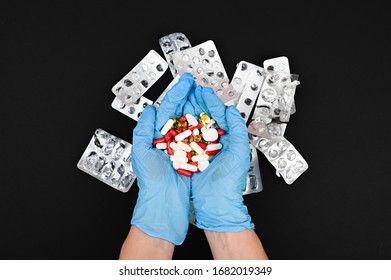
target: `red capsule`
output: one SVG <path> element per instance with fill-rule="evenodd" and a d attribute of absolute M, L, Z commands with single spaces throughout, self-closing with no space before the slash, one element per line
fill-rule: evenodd
<path fill-rule="evenodd" d="M 209 144 L 215 144 L 219 143 L 217 140 L 215 141 L 210 141 Z"/>
<path fill-rule="evenodd" d="M 187 157 L 190 162 L 192 160 L 192 156 L 191 152 L 187 152 Z"/>
<path fill-rule="evenodd" d="M 185 130 L 189 130 L 185 127 L 183 127 L 182 130 L 182 132 L 187 131 Z"/>
<path fill-rule="evenodd" d="M 161 143 L 166 142 L 166 141 L 165 137 L 161 137 L 163 138 L 158 138 L 153 140 L 152 144 L 155 145 L 159 143 Z"/>
<path fill-rule="evenodd" d="M 206 144 L 201 142 L 197 142 L 198 145 L 204 150 L 206 150 L 207 145 Z"/>
<path fill-rule="evenodd" d="M 173 151 L 171 147 L 170 148 L 170 143 L 173 141 L 167 141 L 167 154 L 169 155 L 173 155 Z"/>
<path fill-rule="evenodd" d="M 198 166 L 198 162 L 197 162 L 190 161 L 187 163 L 193 165 Z"/>
<path fill-rule="evenodd" d="M 199 121 L 197 125 L 189 126 L 188 128 L 189 130 L 193 130 L 197 128 L 200 128 L 202 125 L 201 121 L 200 123 Z"/>
<path fill-rule="evenodd" d="M 213 151 L 206 151 L 205 153 L 209 156 L 213 156 L 219 153 L 220 150 L 215 150 Z"/>
<path fill-rule="evenodd" d="M 182 116 L 178 119 L 182 122 L 183 122 L 187 121 L 186 116 Z"/>
<path fill-rule="evenodd" d="M 179 174 L 189 177 L 191 177 L 193 173 L 190 171 L 184 169 L 178 168 L 177 171 Z"/>
<path fill-rule="evenodd" d="M 170 141 L 172 137 L 173 136 L 169 133 L 167 133 L 164 137 L 166 141 Z"/>
<path fill-rule="evenodd" d="M 180 129 L 176 129 L 177 134 L 181 133 L 183 131 Z"/>
<path fill-rule="evenodd" d="M 217 132 L 220 136 L 225 135 L 225 131 L 219 128 L 218 130 L 217 128 Z"/>
<path fill-rule="evenodd" d="M 172 137 L 175 137 L 178 133 L 173 129 L 172 129 L 167 133 L 171 134 Z"/>
<path fill-rule="evenodd" d="M 194 136 L 192 134 L 189 138 L 190 143 L 191 142 L 194 142 Z"/>

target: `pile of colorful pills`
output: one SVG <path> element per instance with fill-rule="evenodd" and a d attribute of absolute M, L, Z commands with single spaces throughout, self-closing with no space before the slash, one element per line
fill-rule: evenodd
<path fill-rule="evenodd" d="M 179 174 L 190 177 L 194 173 L 203 172 L 209 165 L 209 159 L 218 154 L 223 145 L 219 143 L 220 137 L 225 134 L 225 131 L 219 128 L 215 120 L 211 118 L 205 113 L 201 113 L 198 119 L 191 114 L 187 114 L 178 118 L 169 119 L 165 124 L 160 131 L 163 137 L 153 140 L 153 147 L 163 150 L 169 155 L 174 167 Z"/>

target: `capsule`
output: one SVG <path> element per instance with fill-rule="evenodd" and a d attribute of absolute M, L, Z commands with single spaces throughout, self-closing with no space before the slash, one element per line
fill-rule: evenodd
<path fill-rule="evenodd" d="M 163 127 L 160 132 L 161 132 L 162 135 L 166 135 L 167 133 L 172 127 L 174 123 L 174 120 L 173 119 L 169 119 Z"/>
<path fill-rule="evenodd" d="M 174 169 L 176 170 L 180 168 L 180 164 L 182 163 L 176 162 L 174 160 L 173 165 Z"/>
<path fill-rule="evenodd" d="M 207 144 L 199 142 L 197 144 L 204 150 L 206 150 L 207 146 Z"/>
<path fill-rule="evenodd" d="M 159 143 L 166 142 L 166 140 L 163 136 L 162 138 L 158 138 L 154 140 L 153 140 L 152 144 L 155 145 Z"/>
<path fill-rule="evenodd" d="M 177 171 L 179 174 L 189 177 L 192 176 L 192 172 L 187 170 L 181 169 L 183 168 L 178 168 Z"/>
<path fill-rule="evenodd" d="M 167 143 L 167 154 L 171 156 L 172 154 L 173 156 L 173 151 L 171 147 L 170 146 L 171 142 L 169 140 Z"/>
<path fill-rule="evenodd" d="M 219 128 L 218 130 L 217 128 L 217 132 L 220 136 L 225 135 L 225 131 L 224 130 Z"/>
<path fill-rule="evenodd" d="M 198 129 L 202 127 L 202 123 L 200 122 L 199 121 L 197 125 L 192 125 L 187 128 L 190 130 Z"/>
<path fill-rule="evenodd" d="M 174 151 L 174 156 L 187 157 L 187 153 L 181 150 L 179 150 L 181 151 L 178 150 Z"/>
<path fill-rule="evenodd" d="M 186 118 L 190 126 L 194 126 L 198 125 L 198 121 L 197 120 L 194 116 L 190 114 L 186 114 L 185 118 Z"/>
<path fill-rule="evenodd" d="M 172 142 L 169 144 L 170 148 L 171 148 L 175 151 L 182 151 L 182 149 L 176 144 L 178 143 Z"/>
<path fill-rule="evenodd" d="M 188 120 L 186 116 L 182 116 L 178 119 L 182 122 L 186 122 L 184 121 Z"/>
<path fill-rule="evenodd" d="M 198 128 L 197 128 L 193 130 L 193 135 L 195 136 L 200 134 L 200 132 Z"/>
<path fill-rule="evenodd" d="M 188 137 L 192 134 L 191 130 L 186 130 L 182 132 L 175 136 L 175 140 L 177 141 L 181 141 Z"/>
<path fill-rule="evenodd" d="M 212 151 L 206 151 L 205 154 L 209 156 L 213 156 L 217 155 L 220 151 L 221 150 L 216 150 Z"/>
<path fill-rule="evenodd" d="M 209 151 L 213 151 L 222 149 L 222 145 L 221 143 L 217 143 L 215 144 L 211 144 L 207 145 L 207 146 L 206 150 Z"/>
<path fill-rule="evenodd" d="M 192 156 L 192 160 L 193 162 L 206 161 L 210 158 L 209 157 L 207 154 L 202 154 L 204 155 L 200 155 Z"/>
<path fill-rule="evenodd" d="M 203 155 L 204 151 L 196 142 L 191 142 L 190 145 L 191 148 L 193 148 L 193 150 L 197 152 L 197 154 L 201 155 L 202 153 Z"/>
<path fill-rule="evenodd" d="M 198 168 L 197 167 L 197 166 L 191 164 L 185 163 L 181 163 L 180 166 L 181 169 L 184 169 L 192 172 L 196 172 Z"/>
<path fill-rule="evenodd" d="M 163 143 L 158 143 L 156 144 L 156 148 L 159 149 L 163 150 L 167 148 L 167 143 L 161 142 Z"/>
<path fill-rule="evenodd" d="M 167 133 L 171 134 L 172 137 L 174 137 L 179 133 L 175 131 L 177 130 L 172 129 Z"/>
<path fill-rule="evenodd" d="M 170 160 L 174 162 L 185 163 L 187 163 L 188 162 L 188 158 L 187 157 L 183 157 L 172 155 L 174 156 L 170 156 Z"/>
<path fill-rule="evenodd" d="M 182 149 L 182 150 L 186 152 L 190 152 L 192 149 L 190 146 L 180 141 L 179 141 L 176 143 L 178 147 Z"/>
<path fill-rule="evenodd" d="M 198 168 L 200 172 L 201 170 L 201 172 L 205 170 L 209 165 L 209 161 L 202 161 L 198 163 Z"/>

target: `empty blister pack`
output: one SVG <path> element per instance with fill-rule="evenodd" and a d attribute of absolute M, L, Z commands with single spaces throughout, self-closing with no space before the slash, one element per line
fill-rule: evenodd
<path fill-rule="evenodd" d="M 129 143 L 101 129 L 97 129 L 77 165 L 78 168 L 114 188 L 122 192 L 127 192 L 135 181 L 136 177 L 132 170 L 131 159 L 131 151 L 132 145 Z"/>
<path fill-rule="evenodd" d="M 168 65 L 166 61 L 155 51 L 151 50 L 138 64 L 115 85 L 113 86 L 112 91 L 121 101 L 127 105 L 133 104 L 160 78 L 167 69 Z"/>
<path fill-rule="evenodd" d="M 250 168 L 247 175 L 246 187 L 243 193 L 243 195 L 245 195 L 260 192 L 264 189 L 263 188 L 261 177 L 257 152 L 257 150 L 250 142 Z"/>
<path fill-rule="evenodd" d="M 229 83 L 229 79 L 223 65 L 215 45 L 213 41 L 209 40 L 199 45 L 172 54 L 173 61 L 177 73 L 181 75 L 186 72 L 192 73 L 197 84 L 202 86 L 211 87 L 218 97 L 222 99 L 224 103 L 236 98 L 238 94 Z"/>
<path fill-rule="evenodd" d="M 153 101 L 143 96 L 141 96 L 136 102 L 131 104 L 127 105 L 118 98 L 116 97 L 113 101 L 111 105 L 114 109 L 120 112 L 136 121 L 138 121 L 141 114 L 147 105 L 152 105 Z"/>
<path fill-rule="evenodd" d="M 226 103 L 227 106 L 231 105 L 235 105 L 236 106 L 240 97 L 243 92 L 243 90 L 249 75 L 251 72 L 251 70 L 257 70 L 261 72 L 262 73 L 263 72 L 263 68 L 254 64 L 250 63 L 246 61 L 241 61 L 236 65 L 236 69 L 233 78 L 232 77 L 231 83 L 233 87 L 238 94 L 238 96 L 234 99 L 233 99 Z"/>
<path fill-rule="evenodd" d="M 249 135 L 250 142 L 265 155 L 269 162 L 275 167 L 277 171 L 283 178 L 287 184 L 291 184 L 304 172 L 308 169 L 308 164 L 301 155 L 289 141 L 282 136 L 280 137 L 275 137 L 269 140 L 255 135 Z"/>
<path fill-rule="evenodd" d="M 183 33 L 177 32 L 176 33 L 172 33 L 163 37 L 162 36 L 159 40 L 159 44 L 164 54 L 165 58 L 168 63 L 169 68 L 171 72 L 174 77 L 176 76 L 176 72 L 172 56 L 172 54 L 178 51 L 182 51 L 186 49 L 191 47 L 190 41 L 188 39 Z"/>
<path fill-rule="evenodd" d="M 244 120 L 247 122 L 253 108 L 257 99 L 258 95 L 264 79 L 261 72 L 257 69 L 249 70 L 249 74 L 246 80 L 239 99 L 236 106 Z"/>

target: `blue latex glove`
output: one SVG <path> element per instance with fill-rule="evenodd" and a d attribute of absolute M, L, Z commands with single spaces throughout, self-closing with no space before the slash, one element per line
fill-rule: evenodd
<path fill-rule="evenodd" d="M 212 89 L 198 86 L 194 91 L 190 93 L 189 98 L 184 107 L 185 113 L 190 113 L 198 116 L 201 112 L 205 112 L 215 120 L 221 129 L 225 130 L 226 134 L 221 137 L 220 142 L 224 146 L 218 155 L 214 157 L 206 170 L 193 175 L 191 181 L 192 185 L 191 188 L 194 207 L 196 218 L 196 225 L 200 228 L 212 231 L 223 232 L 236 232 L 248 229 L 254 229 L 254 225 L 251 221 L 247 208 L 244 204 L 242 193 L 245 187 L 247 174 L 250 166 L 250 153 L 247 128 L 244 121 L 239 112 L 234 106 L 226 107 L 222 101 L 216 96 Z"/>
<path fill-rule="evenodd" d="M 190 196 L 190 178 L 180 175 L 175 171 L 169 158 L 162 150 L 152 148 L 152 142 L 156 137 L 161 137 L 160 130 L 167 120 L 175 116 L 181 116 L 184 104 L 190 91 L 195 89 L 193 86 L 194 82 L 191 75 L 187 74 L 182 76 L 178 82 L 166 95 L 157 111 L 154 106 L 147 106 L 144 110 L 133 133 L 132 164 L 135 175 L 136 173 L 139 189 L 139 194 L 132 218 L 131 223 L 148 235 L 166 240 L 176 245 L 180 245 L 184 240 L 188 230 L 190 206 L 189 204 Z"/>

